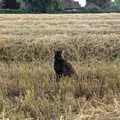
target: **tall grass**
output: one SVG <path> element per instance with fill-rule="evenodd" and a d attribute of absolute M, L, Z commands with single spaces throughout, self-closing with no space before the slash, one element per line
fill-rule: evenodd
<path fill-rule="evenodd" d="M 119 36 L 120 31 L 119 27 L 120 27 L 119 21 L 120 15 L 118 14 L 86 14 L 52 15 L 27 14 L 19 15 L 6 15 L 2 14 L 0 17 L 0 68 L 0 107 L 1 119 L 16 120 L 38 120 L 36 119 L 45 120 L 95 120 L 120 119 L 120 100 L 119 98 L 120 92 L 120 34 Z M 65 52 L 64 56 L 67 60 L 71 62 L 75 69 L 78 75 L 78 79 L 74 80 L 70 78 L 62 78 L 59 83 L 56 83 L 53 66 L 53 48 L 58 48 L 58 47 L 62 48 Z"/>

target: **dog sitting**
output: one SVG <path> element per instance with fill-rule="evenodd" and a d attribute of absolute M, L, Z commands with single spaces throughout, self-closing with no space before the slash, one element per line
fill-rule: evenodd
<path fill-rule="evenodd" d="M 63 57 L 63 50 L 57 49 L 58 50 L 54 50 L 54 68 L 56 75 L 56 81 L 59 81 L 61 77 L 63 77 L 68 76 L 73 78 L 74 79 L 77 75 L 74 69 L 70 63 L 66 61 Z"/>

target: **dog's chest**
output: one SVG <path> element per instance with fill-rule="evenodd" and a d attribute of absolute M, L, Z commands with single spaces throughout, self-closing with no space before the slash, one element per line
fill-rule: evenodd
<path fill-rule="evenodd" d="M 64 61 L 62 60 L 58 61 L 55 61 L 54 64 L 54 68 L 56 72 L 63 72 L 64 70 Z"/>

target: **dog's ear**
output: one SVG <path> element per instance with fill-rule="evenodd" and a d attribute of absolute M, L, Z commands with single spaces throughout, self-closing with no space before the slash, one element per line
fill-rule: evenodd
<path fill-rule="evenodd" d="M 61 49 L 59 48 L 55 49 L 54 47 L 53 52 L 54 53 L 58 53 L 63 54 L 64 51 Z"/>

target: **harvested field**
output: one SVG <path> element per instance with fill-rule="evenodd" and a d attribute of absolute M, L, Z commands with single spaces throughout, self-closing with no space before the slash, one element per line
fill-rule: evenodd
<path fill-rule="evenodd" d="M 8 120 L 119 120 L 120 118 L 120 14 L 112 13 L 107 14 L 0 14 L 0 115 L 1 119 Z M 53 48 L 60 48 L 64 50 L 64 54 L 65 58 L 73 65 L 78 75 L 78 79 L 74 81 L 70 78 L 62 78 L 58 84 L 55 80 L 55 75 L 53 67 Z"/>

